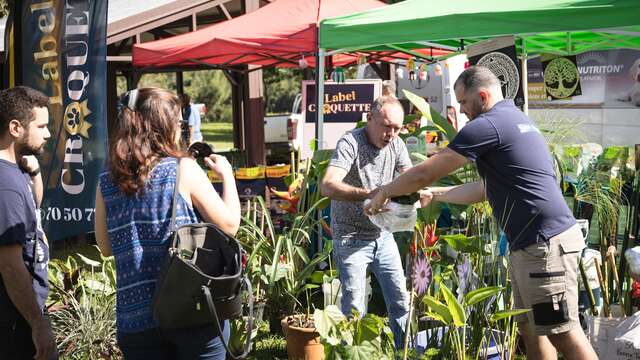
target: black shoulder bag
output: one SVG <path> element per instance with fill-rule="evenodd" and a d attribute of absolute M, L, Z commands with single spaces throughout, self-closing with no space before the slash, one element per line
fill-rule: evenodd
<path fill-rule="evenodd" d="M 251 284 L 243 274 L 242 257 L 242 249 L 237 240 L 223 232 L 215 225 L 207 223 L 183 224 L 170 235 L 171 243 L 167 256 L 162 266 L 154 295 L 152 306 L 153 314 L 162 329 L 176 329 L 199 325 L 214 324 L 228 354 L 234 359 L 241 359 L 247 356 L 251 347 L 251 335 L 253 328 L 253 300 Z M 247 290 L 249 311 L 248 324 L 248 332 L 243 352 L 240 356 L 232 354 L 222 336 L 221 321 L 242 316 L 242 300 L 241 291 L 244 284 Z M 180 173 L 178 163 L 177 167 L 176 184 L 174 189 L 170 229 L 175 229 L 175 216 L 178 197 Z"/>

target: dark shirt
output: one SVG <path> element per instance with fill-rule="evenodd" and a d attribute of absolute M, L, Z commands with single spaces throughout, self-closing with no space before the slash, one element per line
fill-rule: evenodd
<path fill-rule="evenodd" d="M 544 241 L 566 230 L 576 223 L 563 197 L 557 182 L 552 158 L 544 138 L 533 122 L 515 106 L 512 100 L 499 101 L 490 111 L 480 115 L 464 126 L 448 147 L 475 162 L 481 177 L 484 181 L 488 200 L 492 207 L 494 215 L 505 233 L 509 242 L 511 250 L 517 250 L 539 241 Z"/>
<path fill-rule="evenodd" d="M 22 246 L 22 254 L 23 260 L 32 278 L 32 284 L 39 305 L 43 310 L 48 293 L 47 267 L 49 254 L 42 232 L 31 187 L 31 178 L 15 164 L 0 159 L 0 246 L 18 244 Z M 21 317 L 8 295 L 3 280 L 0 278 L 0 323 L 12 322 Z"/>

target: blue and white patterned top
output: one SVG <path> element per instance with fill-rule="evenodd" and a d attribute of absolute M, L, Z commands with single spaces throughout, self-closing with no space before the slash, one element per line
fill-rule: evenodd
<path fill-rule="evenodd" d="M 152 315 L 152 299 L 161 267 L 170 246 L 169 235 L 173 229 L 169 229 L 171 219 L 172 201 L 176 180 L 177 158 L 165 158 L 159 162 L 151 172 L 141 195 L 127 196 L 111 181 L 108 171 L 100 173 L 100 189 L 105 202 L 108 234 L 115 260 L 117 284 L 117 300 L 116 313 L 118 331 L 126 333 L 141 332 L 158 326 Z M 176 212 L 176 225 L 199 222 L 194 210 L 182 197 L 178 196 Z"/>

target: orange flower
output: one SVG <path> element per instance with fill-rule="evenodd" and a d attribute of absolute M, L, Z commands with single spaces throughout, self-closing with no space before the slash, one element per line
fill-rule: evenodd
<path fill-rule="evenodd" d="M 435 234 L 436 230 L 436 223 L 434 222 L 435 223 L 425 225 L 423 229 L 423 232 L 422 247 L 432 247 L 435 245 L 439 238 L 440 237 Z"/>
<path fill-rule="evenodd" d="M 415 258 L 417 253 L 417 250 L 414 242 L 411 242 L 410 247 L 410 251 L 413 257 Z"/>
<path fill-rule="evenodd" d="M 332 238 L 332 233 L 331 229 L 324 219 L 320 219 L 320 223 L 324 232 L 330 237 L 328 238 Z"/>
<path fill-rule="evenodd" d="M 279 205 L 280 208 L 288 212 L 293 214 L 297 213 L 297 206 L 300 199 L 303 176 L 300 176 L 293 181 L 290 185 L 287 191 L 278 191 L 274 188 L 271 187 L 270 189 L 273 194 L 287 202 L 285 205 Z"/>

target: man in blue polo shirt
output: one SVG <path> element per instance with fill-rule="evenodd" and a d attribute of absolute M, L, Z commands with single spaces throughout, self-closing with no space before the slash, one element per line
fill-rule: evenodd
<path fill-rule="evenodd" d="M 557 185 L 553 162 L 544 138 L 533 122 L 514 105 L 513 101 L 503 99 L 499 80 L 487 67 L 473 66 L 465 70 L 456 81 L 454 88 L 461 110 L 471 120 L 458 134 L 447 148 L 406 172 L 390 183 L 381 187 L 365 211 L 370 214 L 379 213 L 389 198 L 417 191 L 471 161 L 475 162 L 482 181 L 451 187 L 430 189 L 435 200 L 460 204 L 468 204 L 488 199 L 496 218 L 507 237 L 510 249 L 510 269 L 515 308 L 526 308 L 532 310 L 516 319 L 525 341 L 528 359 L 549 359 L 557 357 L 556 349 L 567 359 L 598 359 L 580 326 L 578 316 L 577 264 L 580 251 L 585 247 L 581 232 Z"/>

